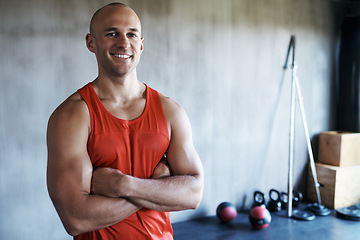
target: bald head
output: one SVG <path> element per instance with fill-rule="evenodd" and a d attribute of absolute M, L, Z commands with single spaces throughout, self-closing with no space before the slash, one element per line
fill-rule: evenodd
<path fill-rule="evenodd" d="M 115 2 L 108 4 L 97 10 L 93 15 L 90 22 L 90 28 L 89 30 L 91 35 L 94 35 L 96 31 L 95 32 L 97 22 L 98 22 L 100 18 L 101 20 L 104 14 L 105 16 L 107 12 L 114 8 L 123 8 L 133 13 L 134 17 L 136 17 L 139 23 L 140 28 L 141 27 L 141 23 L 140 20 L 137 15 L 131 8 L 124 4 L 119 2 Z"/>

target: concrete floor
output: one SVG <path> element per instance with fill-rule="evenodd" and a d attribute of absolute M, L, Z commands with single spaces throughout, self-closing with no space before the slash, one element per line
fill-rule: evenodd
<path fill-rule="evenodd" d="M 266 229 L 260 230 L 254 230 L 249 222 L 247 213 L 238 213 L 237 217 L 230 223 L 221 223 L 219 219 L 215 216 L 202 218 L 173 224 L 174 234 L 174 239 L 178 240 L 203 239 L 212 240 L 212 239 L 231 240 L 239 239 L 246 240 L 278 239 L 295 240 L 302 239 L 310 240 L 314 239 L 319 240 L 347 240 L 360 239 L 360 222 L 341 219 L 336 217 L 333 211 L 330 216 L 323 217 L 317 217 L 311 221 L 301 221 L 286 217 L 286 210 L 272 214 L 272 220 L 270 224 Z"/>

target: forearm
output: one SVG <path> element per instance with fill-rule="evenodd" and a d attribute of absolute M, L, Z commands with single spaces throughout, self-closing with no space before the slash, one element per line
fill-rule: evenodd
<path fill-rule="evenodd" d="M 197 208 L 200 202 L 202 196 L 203 180 L 201 175 L 178 175 L 176 176 L 172 176 L 160 179 L 143 179 L 127 176 L 127 180 L 123 182 L 122 187 L 119 192 L 119 196 L 128 198 L 132 202 L 140 206 L 158 211 L 177 211 Z"/>
<path fill-rule="evenodd" d="M 62 203 L 56 204 L 58 212 L 66 230 L 69 234 L 74 236 L 79 234 L 104 228 L 112 225 L 125 219 L 137 211 L 141 208 L 134 203 L 122 198 L 110 198 L 102 196 L 86 194 Z"/>

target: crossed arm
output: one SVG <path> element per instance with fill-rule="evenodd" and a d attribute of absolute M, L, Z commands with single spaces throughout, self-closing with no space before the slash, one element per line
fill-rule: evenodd
<path fill-rule="evenodd" d="M 196 208 L 200 203 L 203 187 L 203 172 L 201 162 L 193 146 L 190 123 L 184 111 L 172 100 L 162 97 L 163 108 L 170 129 L 171 139 L 167 154 L 167 159 L 172 171 L 171 177 L 167 166 L 162 162 L 155 168 L 152 179 L 142 179 L 123 174 L 118 170 L 106 168 L 101 168 L 94 171 L 86 149 L 87 141 L 90 131 L 90 118 L 86 105 L 77 93 L 68 99 L 54 112 L 49 121 L 48 130 L 48 162 L 47 177 L 49 194 L 60 217 L 66 229 L 70 235 L 74 235 L 107 227 L 126 218 L 143 207 L 159 211 L 175 211 Z"/>

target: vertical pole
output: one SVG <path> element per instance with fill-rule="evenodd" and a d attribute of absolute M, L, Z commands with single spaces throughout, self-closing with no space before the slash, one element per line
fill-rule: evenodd
<path fill-rule="evenodd" d="M 289 148 L 288 179 L 288 198 L 287 215 L 288 217 L 292 217 L 292 209 L 293 187 L 293 183 L 294 153 L 295 131 L 295 107 L 296 93 L 295 72 L 295 40 L 294 36 L 291 36 L 290 44 L 289 49 L 290 50 L 291 45 L 292 47 L 292 70 L 291 91 L 291 99 L 290 120 Z"/>
<path fill-rule="evenodd" d="M 288 199 L 287 216 L 290 217 L 292 216 L 292 212 L 293 184 L 294 153 L 295 132 L 295 82 L 293 77 L 292 76 L 291 87 L 291 99 L 290 120 L 290 130 L 289 149 L 288 178 Z"/>

